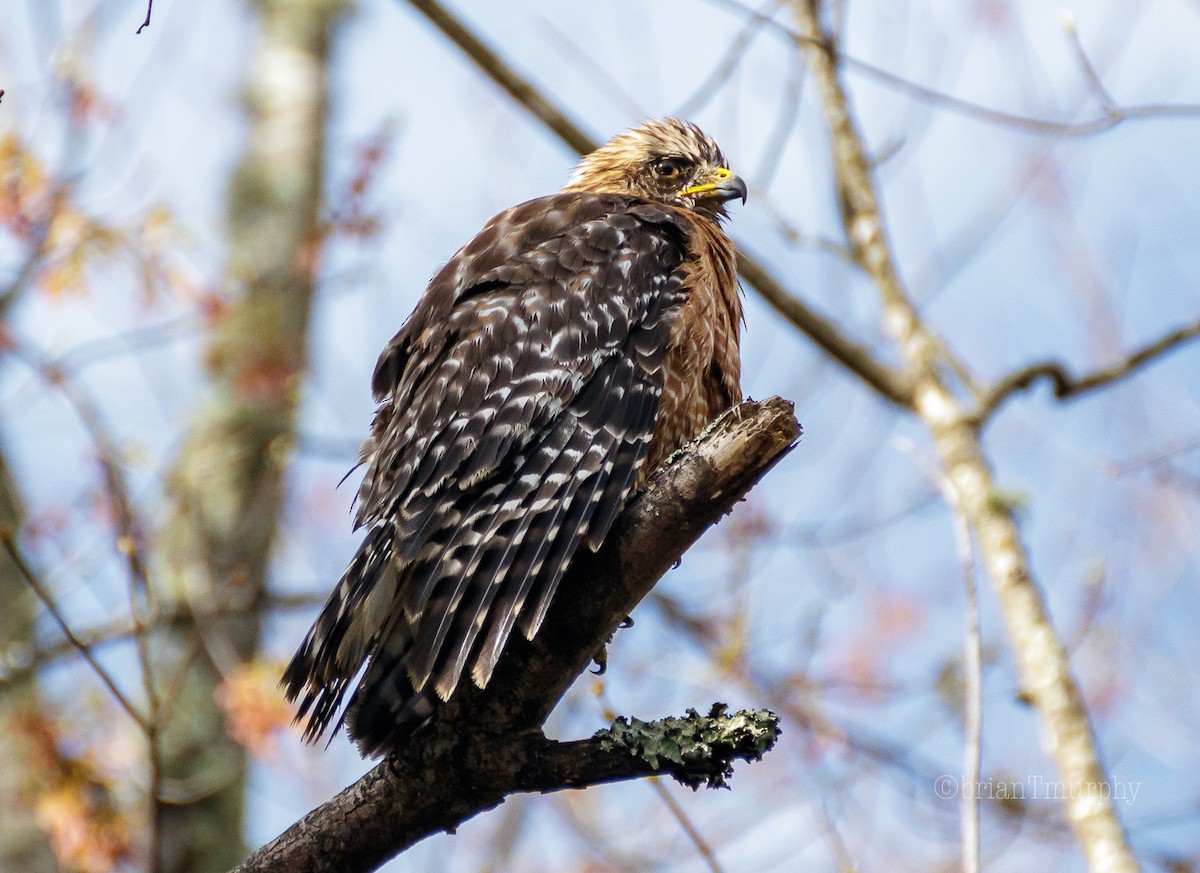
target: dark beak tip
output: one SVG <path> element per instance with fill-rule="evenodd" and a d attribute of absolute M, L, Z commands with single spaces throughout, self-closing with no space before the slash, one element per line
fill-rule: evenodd
<path fill-rule="evenodd" d="M 748 194 L 748 189 L 744 180 L 739 176 L 734 175 L 724 181 L 720 186 L 723 195 L 722 199 L 727 201 L 739 198 L 743 205 L 747 202 Z"/>

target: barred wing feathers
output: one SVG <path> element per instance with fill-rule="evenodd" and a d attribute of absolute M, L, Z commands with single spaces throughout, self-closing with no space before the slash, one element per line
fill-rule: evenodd
<path fill-rule="evenodd" d="M 414 313 L 381 355 L 372 386 L 381 403 L 361 460 L 367 464 L 355 523 L 368 529 L 363 543 L 283 677 L 289 699 L 299 699 L 309 739 L 324 733 L 365 660 L 370 662 L 345 711 L 350 732 L 366 753 L 376 753 L 406 735 L 431 714 L 435 697 L 448 700 L 469 666 L 473 682 L 485 687 L 514 626 L 531 638 L 540 626 L 564 570 L 581 543 L 597 549 L 632 489 L 656 426 L 670 340 L 684 297 L 681 281 L 689 227 L 679 213 L 628 197 L 570 192 L 530 201 L 498 215 L 436 275 Z"/>

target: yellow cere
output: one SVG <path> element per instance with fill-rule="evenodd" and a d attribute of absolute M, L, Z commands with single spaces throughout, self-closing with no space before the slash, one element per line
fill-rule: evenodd
<path fill-rule="evenodd" d="M 729 178 L 733 175 L 730 170 L 722 167 L 717 167 L 712 172 L 717 181 L 698 185 L 691 187 L 680 192 L 681 195 L 690 195 L 715 190 L 720 182 Z"/>

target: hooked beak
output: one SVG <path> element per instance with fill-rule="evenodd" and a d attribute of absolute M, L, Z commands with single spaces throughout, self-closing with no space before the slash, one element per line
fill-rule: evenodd
<path fill-rule="evenodd" d="M 719 167 L 708 174 L 704 181 L 681 192 L 682 195 L 691 196 L 698 200 L 713 200 L 719 203 L 723 203 L 736 199 L 746 202 L 748 192 L 746 184 L 741 178 L 725 168 Z"/>

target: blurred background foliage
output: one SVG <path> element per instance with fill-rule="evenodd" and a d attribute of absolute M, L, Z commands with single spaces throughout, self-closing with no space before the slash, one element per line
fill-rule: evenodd
<path fill-rule="evenodd" d="M 349 468 L 371 417 L 368 373 L 438 266 L 494 212 L 562 185 L 576 157 L 567 145 L 430 22 L 438 7 L 423 0 L 215 0 L 202 4 L 157 3 L 148 29 L 142 0 L 0 0 L 0 525 L 13 534 L 12 555 L 0 555 L 0 870 L 224 870 L 366 769 L 347 742 L 303 748 L 275 685 L 281 668 L 352 552 Z M 918 311 L 970 371 L 955 375 L 964 397 L 1040 361 L 1055 361 L 1077 376 L 1116 367 L 1092 392 L 1059 400 L 1042 380 L 1004 397 L 982 434 L 998 505 L 1015 514 L 1055 626 L 1067 648 L 1132 846 L 1148 870 L 1200 868 L 1200 592 L 1200 351 L 1181 334 L 1142 368 L 1129 355 L 1200 319 L 1200 6 L 1187 0 L 1095 1 L 1069 11 L 1031 0 L 853 0 L 823 9 L 874 176 L 896 264 Z M 611 647 L 608 673 L 578 682 L 550 723 L 558 737 L 587 736 L 618 713 L 653 718 L 720 701 L 780 712 L 786 733 L 763 763 L 738 769 L 731 792 L 688 792 L 673 784 L 635 783 L 549 797 L 521 797 L 394 860 L 387 870 L 660 871 L 958 869 L 959 807 L 937 778 L 962 774 L 964 570 L 928 429 L 815 343 L 748 284 L 743 358 L 747 393 L 790 397 L 806 430 L 801 446 L 667 577 Z M 685 115 L 714 135 L 752 190 L 730 233 L 781 286 L 886 366 L 900 367 L 872 279 L 856 262 L 842 229 L 826 118 L 791 3 L 677 0 L 567 4 L 458 2 L 456 23 L 492 49 L 536 96 L 600 140 L 649 116 Z M 980 583 L 982 655 L 982 860 L 988 870 L 1085 869 L 1052 787 L 1055 779 L 985 572 L 971 565 Z"/>

